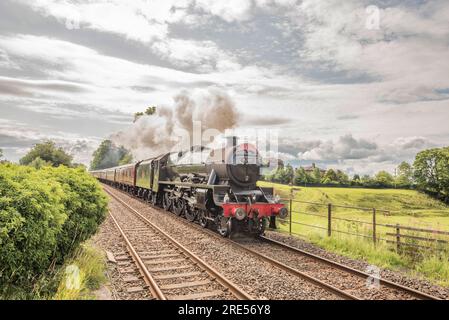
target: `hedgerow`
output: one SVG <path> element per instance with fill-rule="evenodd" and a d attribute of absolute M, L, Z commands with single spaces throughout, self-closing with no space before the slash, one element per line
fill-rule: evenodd
<path fill-rule="evenodd" d="M 64 167 L 53 168 L 48 166 L 38 170 L 33 168 L 9 164 L 0 164 L 0 296 L 7 297 L 16 291 L 31 292 L 37 279 L 54 268 L 54 266 L 63 262 L 64 258 L 71 254 L 81 242 L 93 235 L 105 216 L 107 205 L 106 198 L 97 182 L 86 172 L 81 169 L 72 169 Z"/>

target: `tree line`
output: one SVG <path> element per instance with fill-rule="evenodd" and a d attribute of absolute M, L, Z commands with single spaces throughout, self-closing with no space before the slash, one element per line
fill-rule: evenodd
<path fill-rule="evenodd" d="M 383 188 L 412 188 L 424 191 L 444 201 L 449 202 L 449 147 L 443 148 L 435 148 L 419 152 L 416 156 L 413 164 L 403 161 L 396 169 L 396 174 L 394 175 L 384 170 L 377 172 L 374 176 L 354 174 L 351 178 L 347 174 L 340 170 L 329 169 L 324 172 L 317 167 L 312 171 L 307 171 L 302 167 L 295 169 L 289 164 L 279 168 L 264 176 L 264 180 L 279 183 L 301 186 L 313 185 L 366 187 Z"/>
<path fill-rule="evenodd" d="M 53 167 L 65 166 L 70 168 L 85 167 L 85 165 L 73 162 L 73 156 L 69 154 L 62 148 L 57 146 L 55 142 L 48 140 L 37 144 L 26 153 L 23 157 L 19 159 L 20 165 L 29 166 L 39 169 L 48 166 Z M 110 140 L 104 140 L 94 152 L 92 156 L 92 160 L 90 164 L 90 169 L 93 170 L 108 168 L 131 163 L 133 159 L 131 152 L 122 146 L 117 146 Z M 5 160 L 2 160 L 3 154 L 2 149 L 0 149 L 0 162 L 9 162 Z"/>
<path fill-rule="evenodd" d="M 356 174 L 351 177 L 341 170 L 334 169 L 330 169 L 323 171 L 316 167 L 313 171 L 306 170 L 302 167 L 295 169 L 289 164 L 284 167 L 279 168 L 264 176 L 264 180 L 278 183 L 289 184 L 300 186 L 309 185 L 330 185 L 351 186 L 388 188 L 393 187 L 408 188 L 413 186 L 413 179 L 412 166 L 406 162 L 402 162 L 397 169 L 397 177 L 384 170 L 380 171 L 373 176 Z"/>

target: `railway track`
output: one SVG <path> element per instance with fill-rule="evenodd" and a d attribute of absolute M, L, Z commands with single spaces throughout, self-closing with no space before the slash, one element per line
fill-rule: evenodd
<path fill-rule="evenodd" d="M 252 297 L 232 283 L 217 271 L 162 230 L 134 209 L 123 202 L 119 201 L 125 209 L 119 216 L 109 213 L 115 225 L 126 243 L 129 255 L 137 267 L 151 294 L 154 299 L 165 300 L 223 299 L 251 300 Z M 119 262 L 133 272 L 127 255 L 123 254 Z M 128 281 L 138 280 L 137 277 L 130 276 Z"/>
<path fill-rule="evenodd" d="M 324 289 L 329 291 L 342 298 L 355 300 L 370 299 L 411 299 L 442 300 L 439 298 L 428 294 L 375 276 L 349 267 L 331 260 L 315 255 L 294 247 L 289 246 L 283 243 L 264 237 L 245 243 L 238 242 L 227 238 L 223 238 L 212 230 L 201 228 L 198 224 L 193 224 L 175 215 L 171 216 L 187 226 L 195 228 L 250 254 L 283 270 L 291 274 L 302 278 Z M 120 203 L 131 208 L 129 205 L 106 189 L 109 194 Z M 367 286 L 367 279 L 378 284 L 376 288 Z M 135 196 L 133 198 L 143 203 L 148 204 Z M 128 194 L 117 190 L 126 195 L 131 196 Z"/>
<path fill-rule="evenodd" d="M 400 284 L 378 277 L 375 275 L 367 273 L 328 259 L 311 253 L 264 236 L 261 236 L 260 239 L 268 244 L 276 246 L 282 249 L 315 261 L 321 264 L 325 264 L 332 268 L 338 269 L 363 279 L 370 279 L 370 281 L 377 282 L 381 286 L 387 287 L 397 291 L 406 293 L 408 295 L 417 299 L 424 300 L 442 300 L 441 298 L 425 293 L 409 287 L 404 286 Z"/>

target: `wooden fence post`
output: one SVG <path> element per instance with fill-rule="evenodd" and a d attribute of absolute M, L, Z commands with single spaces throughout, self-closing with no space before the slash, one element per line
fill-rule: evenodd
<path fill-rule="evenodd" d="M 401 245 L 400 243 L 401 239 L 400 241 L 400 228 L 399 224 L 396 224 L 396 248 L 399 253 Z"/>
<path fill-rule="evenodd" d="M 292 198 L 290 198 L 289 203 L 289 233 L 291 236 L 292 232 L 292 204 L 293 206 Z"/>
<path fill-rule="evenodd" d="M 373 241 L 375 245 L 377 241 L 376 236 L 376 210 L 377 209 L 373 208 L 373 230 L 372 228 L 373 234 Z"/>
<path fill-rule="evenodd" d="M 330 237 L 332 233 L 332 205 L 330 202 L 328 205 L 328 236 Z"/>

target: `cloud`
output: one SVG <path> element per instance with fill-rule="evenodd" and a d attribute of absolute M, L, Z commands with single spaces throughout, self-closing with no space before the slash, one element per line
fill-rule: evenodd
<path fill-rule="evenodd" d="M 391 145 L 391 148 L 395 149 L 410 150 L 413 152 L 417 151 L 415 150 L 420 150 L 437 146 L 436 144 L 429 139 L 424 137 L 401 137 L 394 140 Z"/>
<path fill-rule="evenodd" d="M 17 79 L 4 77 L 0 77 L 0 94 L 28 97 L 37 96 L 41 96 L 46 91 L 48 95 L 55 92 L 70 93 L 78 93 L 87 92 L 88 88 L 76 83 L 72 83 L 63 81 L 38 81 L 21 79 Z"/>
<path fill-rule="evenodd" d="M 31 134 L 35 128 L 43 136 L 65 139 L 74 134 L 68 141 L 100 139 L 130 123 L 134 112 L 144 110 L 149 104 L 173 111 L 172 97 L 182 90 L 208 90 L 213 87 L 224 92 L 235 102 L 237 112 L 242 115 L 240 126 L 274 127 L 282 129 L 280 151 L 286 159 L 297 158 L 298 154 L 326 165 L 346 166 L 353 169 L 390 168 L 396 160 L 413 157 L 415 151 L 428 146 L 446 144 L 449 133 L 448 120 L 449 56 L 449 6 L 447 1 L 388 1 L 248 0 L 231 2 L 199 0 L 135 1 L 125 4 L 120 0 L 38 0 L 33 2 L 21 0 L 0 5 L 0 92 L 1 119 L 17 121 L 25 118 Z M 367 5 L 377 5 L 380 10 L 380 29 L 371 31 L 365 28 Z M 31 8 L 26 13 L 28 24 L 22 24 L 24 8 Z"/>
<path fill-rule="evenodd" d="M 247 20 L 251 16 L 252 0 L 229 0 L 225 1 L 203 0 L 195 0 L 196 8 L 197 8 L 216 16 L 220 17 L 224 20 L 228 22 L 239 21 Z"/>
<path fill-rule="evenodd" d="M 331 141 L 323 141 L 309 150 L 298 153 L 298 158 L 305 160 L 334 160 L 336 161 L 344 159 L 363 159 L 376 154 L 378 147 L 376 143 L 363 139 L 354 139 L 351 134 L 346 134 L 348 135 L 341 136 L 335 143 Z"/>
<path fill-rule="evenodd" d="M 264 115 L 250 114 L 245 114 L 241 115 L 241 124 L 247 126 L 258 126 L 267 127 L 280 126 L 294 122 L 293 121 L 293 119 L 281 116 Z"/>
<path fill-rule="evenodd" d="M 202 72 L 210 72 L 216 69 L 217 71 L 238 70 L 242 66 L 238 63 L 236 58 L 218 48 L 214 42 L 210 41 L 197 41 L 178 39 L 167 39 L 167 40 L 155 42 L 152 46 L 152 48 L 158 55 L 174 64 L 175 66 L 188 67 L 193 67 Z"/>
<path fill-rule="evenodd" d="M 339 137 L 336 141 L 328 140 L 295 141 L 282 140 L 278 151 L 292 155 L 299 150 L 296 159 L 303 165 L 314 161 L 324 168 L 335 168 L 340 169 L 352 174 L 373 174 L 380 170 L 385 170 L 393 172 L 397 165 L 403 161 L 413 162 L 417 153 L 423 150 L 444 145 L 435 142 L 428 138 L 416 136 L 400 137 L 387 143 L 379 144 L 370 139 L 358 139 L 349 134 Z M 289 158 L 289 162 L 295 162 L 295 159 Z"/>

